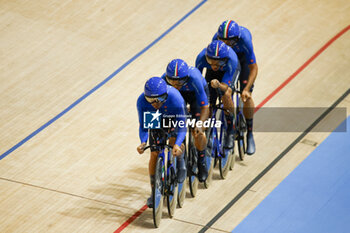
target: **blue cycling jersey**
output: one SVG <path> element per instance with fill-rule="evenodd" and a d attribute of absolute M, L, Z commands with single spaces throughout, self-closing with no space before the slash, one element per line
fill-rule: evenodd
<path fill-rule="evenodd" d="M 168 95 L 167 100 L 163 104 L 159 110 L 159 113 L 167 115 L 173 115 L 175 120 L 178 122 L 181 121 L 186 122 L 185 108 L 185 104 L 183 99 L 181 95 L 178 90 L 177 90 L 171 86 L 167 86 L 168 91 Z M 142 144 L 143 143 L 147 142 L 148 138 L 148 129 L 144 127 L 144 118 L 145 112 L 156 112 L 156 109 L 145 99 L 144 92 L 139 97 L 137 101 L 137 106 L 139 122 L 139 136 Z M 187 130 L 187 127 L 181 127 L 177 124 L 177 132 L 178 132 L 175 144 L 180 146 L 185 138 Z M 162 116 L 159 118 L 162 119 Z"/>
<path fill-rule="evenodd" d="M 191 91 L 195 92 L 196 98 L 196 100 L 199 106 L 204 106 L 208 105 L 208 101 L 207 96 L 205 90 L 206 85 L 207 87 L 207 83 L 205 79 L 197 68 L 189 66 L 189 72 L 188 76 L 189 78 L 187 84 L 182 86 L 183 87 L 179 90 L 181 94 Z M 166 77 L 165 79 L 166 74 L 165 73 L 160 77 L 166 81 Z"/>
<path fill-rule="evenodd" d="M 234 74 L 238 68 L 238 58 L 236 54 L 230 46 L 229 48 L 229 53 L 228 60 L 224 66 L 220 67 L 220 71 L 225 71 L 224 75 L 221 81 L 231 87 L 231 83 L 237 81 L 233 79 Z M 200 52 L 196 59 L 196 66 L 202 74 L 204 68 L 211 69 L 211 67 L 208 63 L 205 56 L 206 52 L 206 48 Z"/>
<path fill-rule="evenodd" d="M 256 63 L 256 59 L 255 54 L 253 49 L 252 36 L 250 32 L 247 28 L 240 26 L 241 34 L 241 36 L 238 42 L 233 47 L 234 52 L 236 53 L 240 61 L 243 56 L 244 56 L 247 63 L 250 64 L 254 64 Z M 217 33 L 216 32 L 212 40 L 218 40 L 217 35 Z"/>

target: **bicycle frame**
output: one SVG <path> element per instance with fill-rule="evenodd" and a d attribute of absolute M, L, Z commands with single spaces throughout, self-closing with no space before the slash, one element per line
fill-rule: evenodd
<path fill-rule="evenodd" d="M 174 158 L 171 152 L 172 148 L 172 146 L 168 145 L 158 145 L 156 146 L 161 146 L 161 149 L 158 155 L 157 160 L 160 156 L 161 157 L 163 162 L 162 165 L 167 168 L 163 176 L 162 174 L 162 178 L 165 182 L 166 181 L 168 180 L 165 178 L 169 177 L 170 172 L 173 168 L 173 171 L 176 171 L 175 167 L 176 163 Z M 165 149 L 167 148 L 169 149 L 168 152 L 167 156 L 165 156 Z M 152 146 L 150 145 L 144 148 L 146 149 L 143 150 L 146 150 Z M 165 161 L 167 161 L 167 162 L 165 165 Z M 172 174 L 176 174 L 175 172 Z"/>
<path fill-rule="evenodd" d="M 160 132 L 164 133 L 164 136 L 157 136 L 156 140 L 153 141 L 157 142 L 153 145 L 146 146 L 144 150 L 148 149 L 152 146 L 156 146 L 160 147 L 159 153 L 157 157 L 156 163 L 155 178 L 155 182 L 153 188 L 153 218 L 155 227 L 159 226 L 162 214 L 163 204 L 163 196 L 168 198 L 167 199 L 168 212 L 171 218 L 172 217 L 176 208 L 177 194 L 176 168 L 176 160 L 174 160 L 171 149 L 173 148 L 165 143 L 168 139 L 168 135 L 162 128 Z M 163 140 L 163 145 L 158 143 Z M 167 154 L 164 150 L 168 149 Z"/>
<path fill-rule="evenodd" d="M 212 127 L 209 132 L 209 141 L 212 145 L 211 156 L 215 158 L 216 156 L 220 157 L 224 157 L 225 156 L 223 136 L 226 132 L 227 128 L 227 124 L 223 111 L 225 111 L 222 106 L 222 104 L 218 104 L 220 105 L 216 105 L 213 109 L 212 118 L 211 118 L 214 122 L 214 126 L 217 120 L 221 120 L 221 124 L 222 124 L 219 131 L 216 127 Z M 221 110 L 219 117 L 219 119 L 217 119 L 218 110 Z M 212 143 L 210 140 L 213 140 Z"/>

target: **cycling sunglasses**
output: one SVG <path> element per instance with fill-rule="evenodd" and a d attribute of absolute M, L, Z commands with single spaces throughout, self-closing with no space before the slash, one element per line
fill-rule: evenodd
<path fill-rule="evenodd" d="M 168 95 L 166 92 L 165 94 L 158 96 L 153 97 L 145 96 L 145 98 L 147 101 L 148 102 L 151 104 L 156 103 L 164 103 L 166 100 L 168 96 Z"/>
<path fill-rule="evenodd" d="M 214 66 L 218 66 L 222 67 L 223 66 L 227 63 L 228 59 L 227 58 L 221 59 L 214 59 L 207 56 L 206 55 L 206 59 L 209 65 Z"/>
<path fill-rule="evenodd" d="M 185 85 L 188 81 L 189 77 L 187 76 L 183 78 L 174 78 L 167 76 L 166 75 L 166 79 L 167 83 L 173 86 L 181 86 Z"/>
<path fill-rule="evenodd" d="M 222 38 L 218 36 L 217 39 L 222 41 L 226 44 L 232 47 L 233 46 L 239 41 L 239 37 L 238 36 L 231 38 Z"/>

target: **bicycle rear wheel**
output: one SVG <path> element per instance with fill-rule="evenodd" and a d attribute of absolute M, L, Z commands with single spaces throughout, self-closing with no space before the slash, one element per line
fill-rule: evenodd
<path fill-rule="evenodd" d="M 165 167 L 164 165 L 163 158 L 158 156 L 157 160 L 155 172 L 155 182 L 153 188 L 153 205 L 154 203 L 153 210 L 153 218 L 154 226 L 158 229 L 162 216 L 163 203 L 164 185 L 164 171 Z"/>
<path fill-rule="evenodd" d="M 220 175 L 222 179 L 225 179 L 228 173 L 231 163 L 231 157 L 230 155 L 232 151 L 232 149 L 226 149 L 224 150 L 225 156 L 223 157 L 219 157 L 219 167 Z"/>

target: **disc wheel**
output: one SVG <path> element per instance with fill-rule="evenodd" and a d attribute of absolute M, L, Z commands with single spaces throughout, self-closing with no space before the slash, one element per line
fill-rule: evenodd
<path fill-rule="evenodd" d="M 221 178 L 224 179 L 226 178 L 230 167 L 231 162 L 231 158 L 230 154 L 232 153 L 232 149 L 226 149 L 224 150 L 225 156 L 221 157 L 219 157 L 219 169 Z"/>
<path fill-rule="evenodd" d="M 214 161 L 213 157 L 209 156 L 206 156 L 206 159 L 208 171 L 208 176 L 207 178 L 204 182 L 204 186 L 205 188 L 209 188 L 212 182 L 213 173 L 214 165 Z"/>

